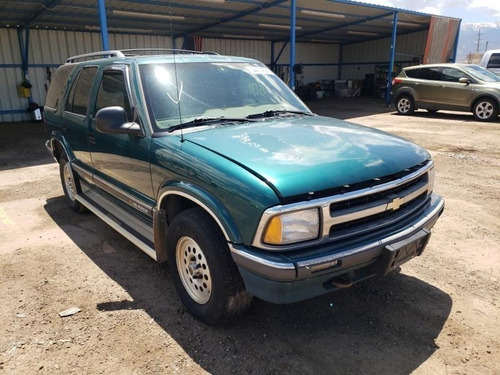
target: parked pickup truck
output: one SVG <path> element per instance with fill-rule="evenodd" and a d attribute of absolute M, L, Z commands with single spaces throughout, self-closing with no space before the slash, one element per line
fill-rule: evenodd
<path fill-rule="evenodd" d="M 433 193 L 434 164 L 427 152 L 410 141 L 373 129 L 313 114 L 283 82 L 263 64 L 251 59 L 185 51 L 151 56 L 136 50 L 103 52 L 73 57 L 58 69 L 48 92 L 44 110 L 48 140 L 46 145 L 60 166 L 61 183 L 69 206 L 77 212 L 90 210 L 158 262 L 168 261 L 175 288 L 188 311 L 207 324 L 220 323 L 241 313 L 250 305 L 252 296 L 275 303 L 290 303 L 344 288 L 375 275 L 385 275 L 413 257 L 421 255 L 429 240 L 431 229 L 443 211 L 445 201 Z"/>

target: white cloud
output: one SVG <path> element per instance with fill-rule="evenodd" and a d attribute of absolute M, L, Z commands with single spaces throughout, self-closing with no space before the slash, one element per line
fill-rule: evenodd
<path fill-rule="evenodd" d="M 441 15 L 442 13 L 442 9 L 436 7 L 428 6 L 424 8 L 418 10 L 419 12 L 431 14 L 436 15 Z"/>

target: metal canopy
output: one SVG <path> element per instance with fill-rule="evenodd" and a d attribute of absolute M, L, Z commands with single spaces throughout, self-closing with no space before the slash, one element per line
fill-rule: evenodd
<path fill-rule="evenodd" d="M 247 39 L 278 41 L 290 41 L 291 17 L 291 0 L 178 0 L 174 1 L 154 0 L 106 0 L 106 16 L 108 32 L 168 35 L 177 38 L 185 35 L 218 38 Z M 377 39 L 391 37 L 393 29 L 393 12 L 398 11 L 397 31 L 399 35 L 428 29 L 432 15 L 400 9 L 361 3 L 347 0 L 296 0 L 296 42 L 321 42 L 336 43 L 344 45 Z M 0 7 L 0 27 L 17 28 L 72 30 L 101 32 L 97 0 L 2 0 Z"/>

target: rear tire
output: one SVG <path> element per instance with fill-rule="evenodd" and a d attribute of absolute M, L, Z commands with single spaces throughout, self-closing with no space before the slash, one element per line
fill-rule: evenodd
<path fill-rule="evenodd" d="M 67 153 L 62 153 L 59 160 L 60 170 L 60 174 L 61 182 L 66 200 L 70 208 L 76 212 L 81 213 L 87 212 L 89 210 L 76 199 L 76 195 L 81 192 L 80 186 L 80 182 L 77 175 L 71 170 L 71 165 L 68 161 Z"/>
<path fill-rule="evenodd" d="M 414 101 L 412 97 L 408 95 L 402 95 L 397 98 L 396 103 L 396 108 L 399 115 L 412 115 L 414 112 L 415 108 Z"/>
<path fill-rule="evenodd" d="M 173 281 L 180 298 L 189 312 L 198 319 L 210 325 L 225 322 L 245 312 L 251 304 L 252 296 L 246 293 L 243 281 L 231 257 L 226 241 L 217 225 L 205 211 L 198 207 L 183 211 L 176 215 L 169 226 L 167 232 L 167 255 Z"/>
<path fill-rule="evenodd" d="M 473 107 L 473 114 L 475 119 L 479 121 L 483 121 L 485 122 L 492 121 L 498 118 L 499 110 L 498 105 L 493 99 L 487 98 L 482 98 L 477 100 Z"/>

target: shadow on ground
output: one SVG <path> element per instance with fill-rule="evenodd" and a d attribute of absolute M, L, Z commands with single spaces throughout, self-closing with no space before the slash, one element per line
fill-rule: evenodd
<path fill-rule="evenodd" d="M 130 294 L 131 301 L 101 301 L 96 306 L 97 310 L 111 311 L 127 309 L 141 309 L 146 311 L 168 335 L 172 337 L 194 361 L 212 374 L 409 374 L 432 355 L 437 348 L 434 341 L 439 334 L 450 313 L 452 300 L 446 293 L 418 279 L 395 272 L 384 278 L 372 279 L 352 288 L 291 305 L 274 305 L 256 299 L 247 314 L 230 325 L 222 327 L 209 327 L 190 316 L 179 301 L 167 271 L 92 214 L 76 214 L 67 207 L 63 196 L 46 201 L 45 210 L 59 226 L 100 269 Z M 102 251 L 105 242 L 113 245 L 114 253 Z"/>
<path fill-rule="evenodd" d="M 395 111 L 395 107 L 387 107 L 384 100 L 379 98 L 358 97 L 342 98 L 326 98 L 319 100 L 306 103 L 311 110 L 313 112 L 319 115 L 346 120 L 358 117 L 367 116 Z"/>
<path fill-rule="evenodd" d="M 0 170 L 5 170 L 45 164 L 53 162 L 52 158 L 44 145 L 46 138 L 44 127 L 42 122 L 20 122 L 16 123 L 0 123 Z"/>

